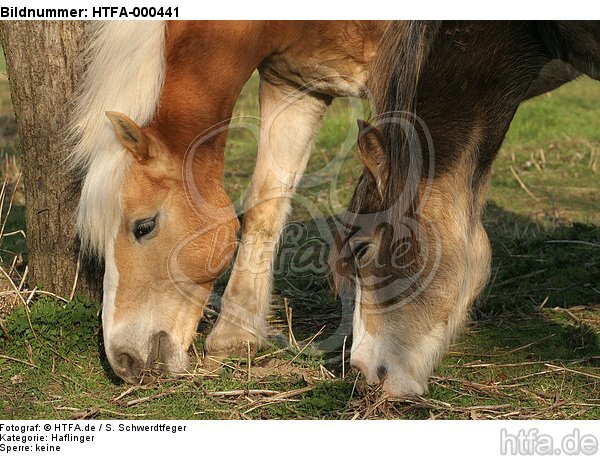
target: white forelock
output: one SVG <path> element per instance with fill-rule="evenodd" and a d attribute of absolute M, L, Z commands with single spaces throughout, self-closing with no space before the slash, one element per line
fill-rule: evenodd
<path fill-rule="evenodd" d="M 142 126 L 151 122 L 157 108 L 165 76 L 165 21 L 105 21 L 91 24 L 92 30 L 89 48 L 86 55 L 88 65 L 83 83 L 75 100 L 69 132 L 72 146 L 68 164 L 83 175 L 83 185 L 78 209 L 77 224 L 83 251 L 99 257 L 104 255 L 107 243 L 115 237 L 121 218 L 120 194 L 124 176 L 131 160 L 130 156 L 118 142 L 104 111 L 115 111 L 124 113 Z"/>

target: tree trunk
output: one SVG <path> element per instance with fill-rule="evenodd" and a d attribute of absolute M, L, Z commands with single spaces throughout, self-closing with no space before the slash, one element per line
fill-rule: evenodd
<path fill-rule="evenodd" d="M 84 70 L 81 54 L 85 41 L 85 21 L 10 21 L 0 24 L 0 33 L 5 54 L 13 104 L 18 126 L 26 199 L 26 220 L 29 267 L 29 287 L 36 286 L 64 297 L 69 297 L 76 282 L 77 286 L 76 292 L 92 299 L 100 299 L 101 273 L 86 267 L 78 274 L 78 246 L 74 226 L 78 193 L 73 190 L 73 179 L 66 170 L 64 163 L 67 153 L 65 138 L 69 116 L 69 107 Z"/>

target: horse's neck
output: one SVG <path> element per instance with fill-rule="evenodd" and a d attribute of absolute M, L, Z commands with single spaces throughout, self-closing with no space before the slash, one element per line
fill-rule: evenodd
<path fill-rule="evenodd" d="M 431 136 L 434 149 L 429 151 L 424 140 L 421 191 L 429 186 L 441 203 L 425 206 L 425 212 L 442 207 L 462 206 L 472 221 L 478 220 L 483 207 L 491 165 L 497 154 L 514 115 L 528 88 L 548 59 L 544 54 L 544 50 L 525 23 L 505 24 L 475 22 L 471 24 L 446 25 L 425 67 L 419 84 L 417 114 L 424 122 Z M 467 198 L 460 202 L 454 201 L 458 198 Z"/>
<path fill-rule="evenodd" d="M 222 174 L 223 153 L 227 136 L 227 129 L 235 103 L 245 83 L 257 67 L 269 73 L 271 83 L 295 86 L 328 80 L 321 88 L 329 95 L 337 94 L 331 74 L 341 74 L 342 88 L 348 90 L 348 80 L 354 81 L 365 76 L 369 58 L 374 54 L 374 48 L 385 27 L 386 22 L 330 21 L 208 21 L 204 22 L 177 22 L 168 24 L 166 46 L 166 74 L 158 110 L 154 120 L 148 127 L 151 133 L 160 138 L 170 152 L 181 157 L 195 144 L 201 142 L 203 159 L 214 161 L 215 175 Z M 321 61 L 327 62 L 320 66 Z"/>
<path fill-rule="evenodd" d="M 521 23 L 505 24 L 476 22 L 469 24 L 450 25 L 442 34 L 425 70 L 419 90 L 419 103 L 417 114 L 423 118 L 432 134 L 435 147 L 436 174 L 451 171 L 459 163 L 470 160 L 477 166 L 475 174 L 486 173 L 502 142 L 517 108 L 525 96 L 530 85 L 548 59 L 540 42 L 535 42 L 535 34 L 527 24 Z"/>
<path fill-rule="evenodd" d="M 264 56 L 270 50 L 263 48 L 261 22 L 209 22 L 176 22 L 168 24 L 166 48 L 166 71 L 165 80 L 156 117 L 148 127 L 150 131 L 160 137 L 172 153 L 183 155 L 198 137 L 216 126 L 220 126 L 220 133 L 209 135 L 207 153 L 222 153 L 227 133 L 226 127 L 231 116 L 235 102 L 245 83 Z"/>

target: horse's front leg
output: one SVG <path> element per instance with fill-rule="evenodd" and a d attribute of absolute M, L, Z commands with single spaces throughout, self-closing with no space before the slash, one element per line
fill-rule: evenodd
<path fill-rule="evenodd" d="M 314 138 L 329 102 L 327 98 L 293 89 L 288 86 L 272 84 L 262 79 L 260 89 L 261 133 L 257 161 L 245 206 L 241 240 L 230 278 L 222 299 L 221 311 L 215 326 L 205 342 L 208 358 L 218 358 L 246 353 L 248 349 L 254 352 L 266 334 L 266 319 L 271 300 L 272 268 L 278 241 L 291 207 L 291 201 L 297 185 L 305 170 Z"/>

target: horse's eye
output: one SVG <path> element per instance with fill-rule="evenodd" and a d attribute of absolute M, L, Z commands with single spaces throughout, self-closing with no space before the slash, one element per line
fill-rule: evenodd
<path fill-rule="evenodd" d="M 369 250 L 372 246 L 372 244 L 368 242 L 359 242 L 352 246 L 352 253 L 356 261 L 359 262 L 362 260 L 369 251 Z"/>
<path fill-rule="evenodd" d="M 152 217 L 144 220 L 137 221 L 134 225 L 133 233 L 136 239 L 138 240 L 146 236 L 151 233 L 154 229 L 156 225 L 156 217 Z"/>

